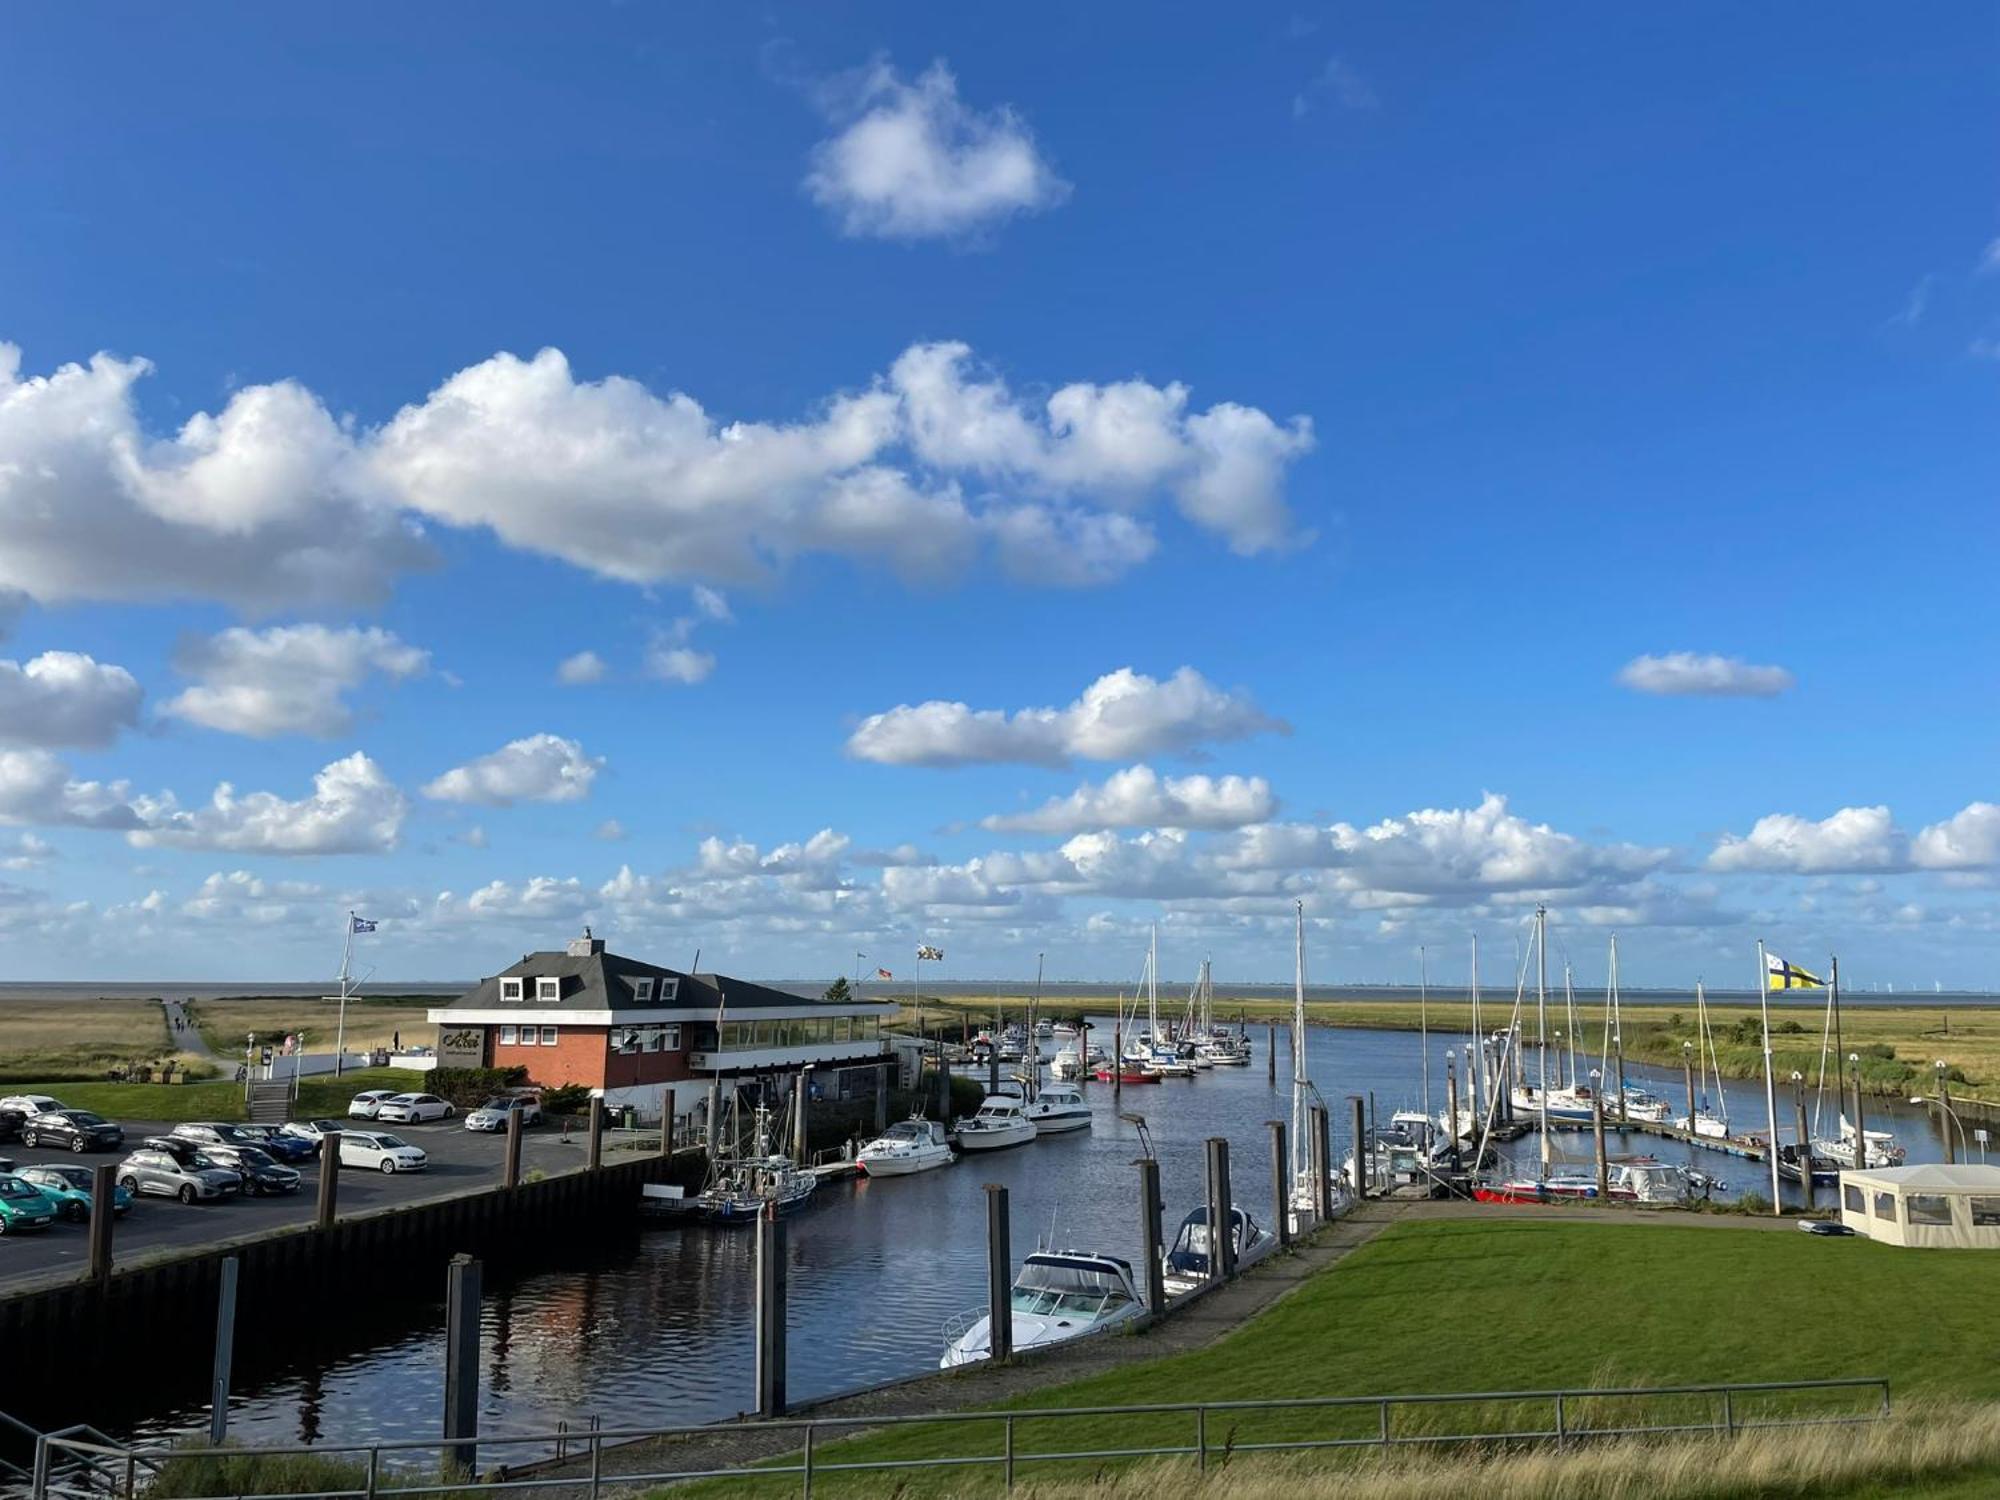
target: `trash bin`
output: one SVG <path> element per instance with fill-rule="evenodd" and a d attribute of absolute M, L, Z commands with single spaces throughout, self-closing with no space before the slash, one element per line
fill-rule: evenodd
<path fill-rule="evenodd" d="M 622 1107 L 620 1113 L 623 1128 L 629 1131 L 636 1128 L 637 1116 L 635 1107 L 628 1105 Z"/>

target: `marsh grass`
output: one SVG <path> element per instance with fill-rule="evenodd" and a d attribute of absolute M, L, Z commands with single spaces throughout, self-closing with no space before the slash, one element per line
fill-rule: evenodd
<path fill-rule="evenodd" d="M 309 1051 L 331 1051 L 340 1022 L 338 1002 L 319 997 L 254 997 L 202 999 L 191 1006 L 197 1028 L 209 1046 L 221 1056 L 240 1059 L 251 1033 L 262 1038 L 306 1031 Z M 399 1031 L 405 1045 L 435 1044 L 436 1026 L 425 1019 L 428 1006 L 440 1002 L 405 996 L 351 996 L 346 1005 L 344 1041 L 349 1051 L 389 1047 Z"/>
<path fill-rule="evenodd" d="M 162 1006 L 156 1000 L 21 1000 L 0 1001 L 0 1084 L 104 1078 L 111 1069 L 145 1063 L 156 1064 L 175 1055 Z"/>

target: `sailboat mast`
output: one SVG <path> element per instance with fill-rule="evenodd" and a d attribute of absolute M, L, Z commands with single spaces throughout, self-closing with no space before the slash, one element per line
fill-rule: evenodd
<path fill-rule="evenodd" d="M 1305 1176 L 1305 1096 L 1306 1092 L 1303 918 L 1303 902 L 1295 900 L 1295 987 L 1291 1042 L 1293 1058 L 1293 1087 L 1291 1132 L 1290 1136 L 1293 1189 Z M 1357 1153 L 1362 1149 L 1362 1143 L 1356 1142 Z"/>
<path fill-rule="evenodd" d="M 1546 1020 L 1547 973 L 1545 931 L 1546 908 L 1538 905 L 1535 916 L 1534 938 L 1538 965 L 1537 1000 L 1538 1044 L 1538 1118 L 1541 1162 L 1545 1176 L 1551 1160 L 1547 1096 L 1548 1092 L 1548 1070 Z"/>
<path fill-rule="evenodd" d="M 1486 1040 L 1483 1033 L 1480 1008 L 1480 993 L 1477 931 L 1471 934 L 1470 1016 L 1471 1038 L 1477 1061 L 1477 1073 L 1474 1088 L 1474 1116 L 1478 1115 L 1478 1095 L 1481 1089 L 1489 1086 Z"/>
<path fill-rule="evenodd" d="M 1763 941 L 1759 938 L 1757 976 L 1760 1004 L 1763 1060 L 1767 1098 L 1768 1154 L 1771 1169 L 1772 1203 L 1772 1214 L 1781 1214 L 1781 1184 L 1776 1117 L 1776 1094 L 1769 1008 L 1769 989 L 1767 959 Z M 1806 1181 L 1809 1189 L 1810 1181 L 1808 1164 Z"/>
<path fill-rule="evenodd" d="M 1430 1083 L 1427 1014 L 1428 999 L 1427 976 L 1427 949 L 1421 944 L 1419 949 L 1420 967 L 1420 1036 L 1422 1111 L 1427 1120 L 1431 1117 L 1430 1104 Z"/>
<path fill-rule="evenodd" d="M 1147 990 L 1149 1033 L 1149 1046 L 1157 1051 L 1161 1044 L 1159 1028 L 1157 997 L 1157 922 L 1151 928 L 1147 969 Z"/>
<path fill-rule="evenodd" d="M 1563 968 L 1567 1038 L 1568 1078 L 1566 1086 L 1573 1090 L 1577 1086 L 1578 1074 L 1577 1068 L 1578 1018 L 1574 998 L 1572 965 L 1566 959 Z"/>
<path fill-rule="evenodd" d="M 1038 1097 L 1041 1062 L 1038 1031 L 1043 980 L 1044 953 L 1037 953 L 1037 973 L 1028 1040 L 1030 1063 L 1028 1078 L 1028 1096 L 1031 1102 Z"/>

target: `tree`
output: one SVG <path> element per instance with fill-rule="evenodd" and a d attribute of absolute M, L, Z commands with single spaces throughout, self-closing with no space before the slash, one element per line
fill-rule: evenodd
<path fill-rule="evenodd" d="M 843 976 L 836 979 L 826 990 L 822 998 L 826 1002 L 836 1004 L 850 1004 L 853 1000 L 852 989 L 847 978 Z"/>

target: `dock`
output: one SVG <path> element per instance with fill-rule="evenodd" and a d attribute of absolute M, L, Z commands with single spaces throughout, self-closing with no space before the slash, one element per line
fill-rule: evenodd
<path fill-rule="evenodd" d="M 1606 1131 L 1634 1132 L 1756 1162 L 1766 1161 L 1768 1153 L 1766 1144 L 1762 1139 L 1735 1136 L 1721 1137 L 1693 1133 L 1671 1125 L 1639 1119 L 1618 1120 L 1608 1113 L 1603 1124 Z M 1565 1121 L 1558 1125 L 1552 1124 L 1553 1129 L 1588 1132 L 1593 1128 L 1589 1123 Z M 1534 1122 L 1530 1118 L 1523 1129 L 1534 1129 Z"/>

